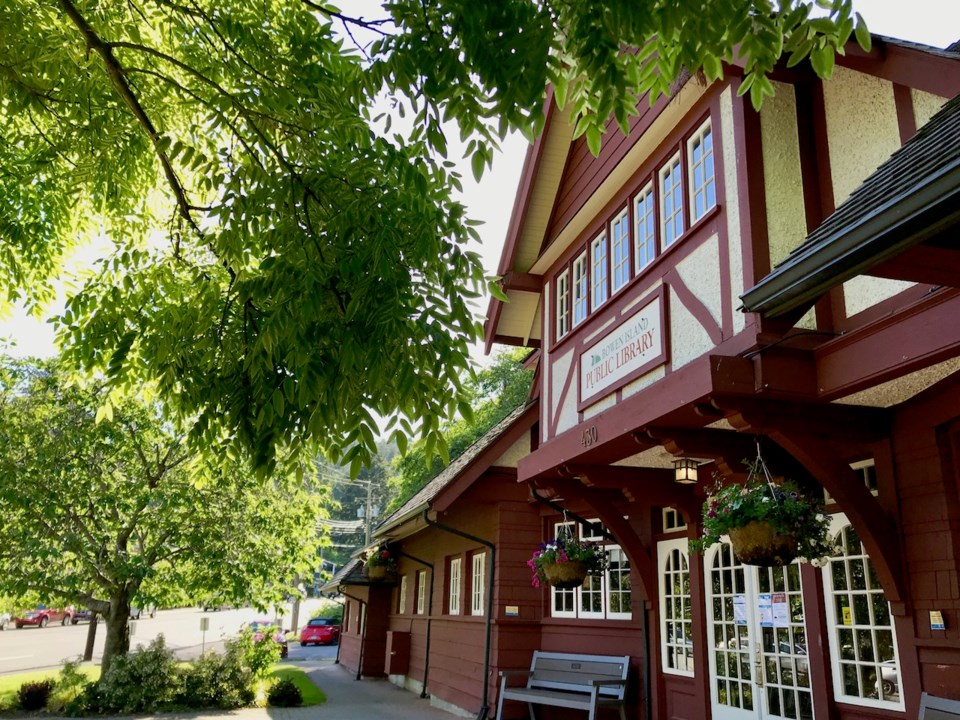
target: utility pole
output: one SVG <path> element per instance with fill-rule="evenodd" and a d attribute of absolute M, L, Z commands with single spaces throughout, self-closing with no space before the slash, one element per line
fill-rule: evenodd
<path fill-rule="evenodd" d="M 372 503 L 372 482 L 366 482 L 366 498 L 365 521 L 365 546 L 369 546 L 371 538 Z"/>

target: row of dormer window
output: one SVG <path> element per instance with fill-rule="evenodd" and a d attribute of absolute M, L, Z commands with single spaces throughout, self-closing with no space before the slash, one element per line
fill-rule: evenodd
<path fill-rule="evenodd" d="M 663 252 L 681 238 L 685 230 L 705 216 L 716 204 L 714 149 L 711 121 L 707 119 L 643 185 L 637 194 L 605 226 L 601 232 L 555 276 L 555 339 L 561 339 L 643 271 Z"/>

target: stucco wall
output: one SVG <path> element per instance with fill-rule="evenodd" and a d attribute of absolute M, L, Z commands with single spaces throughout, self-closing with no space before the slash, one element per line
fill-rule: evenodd
<path fill-rule="evenodd" d="M 767 225 L 770 248 L 770 262 L 772 267 L 783 261 L 791 251 L 801 243 L 806 235 L 806 228 L 798 136 L 795 92 L 793 86 L 775 82 L 776 96 L 766 99 L 760 112 Z"/>
<path fill-rule="evenodd" d="M 918 129 L 928 122 L 935 113 L 940 110 L 946 100 L 940 96 L 924 92 L 916 89 L 912 89 L 911 94 L 915 121 Z"/>
<path fill-rule="evenodd" d="M 846 317 L 850 317 L 913 286 L 914 283 L 867 276 L 859 276 L 844 283 L 844 301 Z"/>
<path fill-rule="evenodd" d="M 882 163 L 901 145 L 892 83 L 838 66 L 832 78 L 824 83 L 824 94 L 830 161 L 835 204 L 839 205 Z"/>

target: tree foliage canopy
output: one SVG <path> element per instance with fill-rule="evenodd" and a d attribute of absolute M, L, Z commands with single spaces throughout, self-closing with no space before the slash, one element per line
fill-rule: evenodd
<path fill-rule="evenodd" d="M 664 93 L 683 68 L 715 78 L 738 52 L 747 74 L 743 86 L 758 103 L 772 89 L 764 75 L 786 50 L 792 63 L 808 58 L 824 76 L 855 27 L 849 0 L 826 1 L 830 17 L 811 18 L 808 2 L 757 0 L 605 2 L 562 0 L 390 0 L 369 19 L 350 18 L 323 0 L 61 0 L 47 4 L 9 0 L 0 5 L 0 281 L 6 299 L 47 300 L 65 253 L 95 238 L 108 236 L 116 250 L 70 300 L 59 324 L 67 358 L 86 371 L 102 371 L 118 391 L 153 382 L 203 446 L 252 451 L 258 466 L 270 468 L 279 454 L 309 441 L 356 471 L 376 448 L 376 415 L 390 419 L 395 435 L 420 433 L 427 451 L 445 452 L 440 420 L 465 409 L 461 375 L 468 366 L 468 346 L 479 334 L 470 303 L 484 288 L 483 268 L 466 244 L 478 238 L 455 194 L 460 179 L 446 156 L 450 122 L 457 124 L 476 175 L 490 163 L 497 140 L 513 128 L 533 133 L 542 121 L 546 86 L 583 117 L 578 127 L 596 153 L 605 122 L 611 114 L 624 127 L 640 95 Z M 390 132 L 390 120 L 406 108 L 413 120 L 403 133 Z M 361 31 L 377 37 L 372 43 L 354 40 Z M 390 112 L 378 121 L 385 94 Z"/>
<path fill-rule="evenodd" d="M 111 416 L 96 420 L 97 408 L 102 406 L 102 388 L 73 387 L 53 364 L 38 365 L 5 360 L 0 371 L 0 594 L 33 595 L 43 602 L 81 604 L 105 615 L 108 625 L 119 623 L 125 629 L 131 600 L 143 607 L 175 597 L 196 597 L 214 593 L 232 600 L 249 600 L 261 603 L 284 599 L 295 574 L 313 567 L 319 538 L 315 531 L 319 498 L 280 476 L 265 484 L 239 465 L 221 465 L 194 453 L 157 413 L 155 407 L 128 400 L 114 408 Z M 108 652 L 124 652 L 126 647 L 109 647 Z"/>

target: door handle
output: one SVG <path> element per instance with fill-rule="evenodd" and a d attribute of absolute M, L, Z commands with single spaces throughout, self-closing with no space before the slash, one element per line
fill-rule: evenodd
<path fill-rule="evenodd" d="M 763 666 L 763 662 L 761 644 L 762 643 L 758 642 L 755 645 L 755 682 L 758 687 L 764 687 Z"/>

